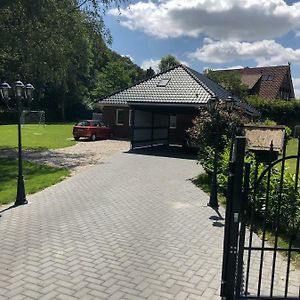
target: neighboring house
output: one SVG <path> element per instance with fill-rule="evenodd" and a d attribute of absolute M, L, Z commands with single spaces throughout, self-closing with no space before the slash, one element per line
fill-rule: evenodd
<path fill-rule="evenodd" d="M 103 111 L 103 122 L 110 126 L 116 137 L 131 138 L 132 148 L 143 146 L 150 146 L 160 144 L 168 144 L 172 143 L 181 144 L 186 136 L 186 130 L 192 126 L 192 120 L 199 112 L 199 108 L 207 106 L 208 101 L 213 97 L 217 97 L 224 102 L 231 94 L 222 87 L 205 76 L 183 65 L 179 65 L 109 96 L 101 99 L 95 105 Z M 234 97 L 235 107 L 242 107 L 246 113 L 252 116 L 258 115 L 257 111 L 248 105 L 242 102 L 238 98 Z"/>
<path fill-rule="evenodd" d="M 294 89 L 291 76 L 290 65 L 285 65 L 281 66 L 258 67 L 252 68 L 246 67 L 242 69 L 218 70 L 213 72 L 231 73 L 240 74 L 242 83 L 247 87 L 250 95 L 257 95 L 266 98 L 273 99 L 277 98 L 287 100 L 295 98 Z"/>

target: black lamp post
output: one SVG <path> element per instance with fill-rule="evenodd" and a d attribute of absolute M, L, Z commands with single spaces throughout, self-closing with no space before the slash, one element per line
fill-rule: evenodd
<path fill-rule="evenodd" d="M 210 199 L 207 205 L 217 210 L 219 206 L 218 201 L 218 186 L 217 182 L 218 162 L 218 144 L 219 134 L 219 130 L 220 129 L 216 128 L 216 133 L 214 147 L 214 158 L 213 173 L 211 185 Z M 207 106 L 209 111 L 213 117 L 213 118 L 217 117 L 215 115 L 217 107 L 220 102 L 219 98 L 215 96 L 214 96 L 209 99 Z M 228 97 L 225 102 L 226 106 L 226 110 L 230 111 L 233 109 L 234 105 L 234 100 L 232 96 L 228 96 Z"/>
<path fill-rule="evenodd" d="M 18 173 L 17 194 L 15 204 L 15 206 L 23 205 L 29 203 L 26 199 L 25 188 L 23 174 L 22 151 L 21 127 L 22 102 L 22 99 L 27 99 L 31 101 L 34 88 L 31 84 L 24 85 L 21 81 L 18 81 L 13 85 L 13 89 L 11 87 L 8 83 L 4 83 L 0 84 L 0 90 L 1 96 L 7 104 L 10 99 L 11 90 L 14 90 L 12 94 L 17 99 L 18 122 Z"/>
<path fill-rule="evenodd" d="M 233 97 L 232 96 L 228 96 L 226 100 L 225 101 L 226 105 L 226 109 L 229 111 L 232 111 L 234 107 L 234 102 L 235 102 Z"/>
<path fill-rule="evenodd" d="M 218 205 L 217 184 L 217 171 L 218 155 L 218 151 L 217 147 L 218 137 L 217 132 L 216 134 L 214 146 L 214 164 L 213 175 L 211 185 L 211 190 L 210 197 L 209 201 L 207 205 L 211 207 L 216 209 L 220 206 Z M 214 118 L 219 101 L 219 97 L 214 96 L 209 99 L 209 100 L 207 104 L 208 108 L 208 110 L 213 117 Z"/>

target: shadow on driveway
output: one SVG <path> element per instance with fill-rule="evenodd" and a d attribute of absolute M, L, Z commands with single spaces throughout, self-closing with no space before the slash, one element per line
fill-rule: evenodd
<path fill-rule="evenodd" d="M 144 147 L 142 148 L 132 149 L 124 153 L 133 154 L 146 155 L 155 156 L 166 157 L 182 159 L 195 160 L 197 160 L 197 155 L 184 152 L 182 146 L 176 145 L 172 145 L 168 146 L 162 145 L 163 146 Z"/>

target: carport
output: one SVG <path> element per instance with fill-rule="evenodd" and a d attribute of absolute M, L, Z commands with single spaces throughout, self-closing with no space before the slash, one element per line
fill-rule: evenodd
<path fill-rule="evenodd" d="M 198 108 L 193 105 L 133 105 L 129 103 L 131 114 L 132 133 L 131 144 L 131 149 L 143 147 L 174 144 L 182 144 L 186 130 L 189 126 L 182 127 L 182 121 L 177 128 L 173 128 L 170 125 L 171 116 L 185 116 L 190 125 L 192 118 L 198 113 Z M 178 131 L 181 130 L 181 133 L 171 134 L 174 130 Z"/>
<path fill-rule="evenodd" d="M 192 126 L 192 120 L 199 112 L 199 108 L 206 107 L 211 98 L 216 97 L 223 102 L 232 94 L 204 75 L 197 72 L 183 65 L 179 65 L 120 91 L 99 100 L 97 105 L 103 112 L 103 118 L 105 123 L 111 127 L 116 137 L 123 138 L 129 138 L 131 141 L 132 148 L 145 147 L 160 145 L 177 144 L 181 144 L 186 137 L 186 130 Z M 236 107 L 240 107 L 249 115 L 257 115 L 256 111 L 248 105 L 244 103 L 237 97 L 233 97 Z"/>

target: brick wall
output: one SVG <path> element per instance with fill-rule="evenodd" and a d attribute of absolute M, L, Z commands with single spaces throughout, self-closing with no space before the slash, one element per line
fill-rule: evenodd
<path fill-rule="evenodd" d="M 122 106 L 118 107 L 104 107 L 103 112 L 103 119 L 104 123 L 110 127 L 113 131 L 114 136 L 119 138 L 123 138 L 130 139 L 131 137 L 131 128 L 129 125 L 129 108 L 127 107 Z M 123 109 L 124 111 L 124 125 L 116 125 L 116 110 L 118 109 Z"/>
<path fill-rule="evenodd" d="M 105 124 L 109 125 L 112 129 L 115 137 L 122 138 L 131 139 L 132 131 L 131 126 L 129 126 L 129 108 L 120 106 L 121 107 L 104 107 L 103 112 L 103 120 Z M 186 130 L 192 126 L 192 120 L 195 116 L 195 114 L 177 114 L 176 123 L 176 128 L 172 129 L 172 128 L 169 129 L 170 137 L 169 136 L 170 143 L 177 144 L 181 144 L 186 136 Z M 116 125 L 116 109 L 124 109 L 124 126 Z"/>
<path fill-rule="evenodd" d="M 183 141 L 186 136 L 186 130 L 191 127 L 192 127 L 192 119 L 196 116 L 193 114 L 177 114 L 176 117 L 176 129 L 169 128 L 170 135 L 170 139 L 169 137 L 170 143 L 178 144 L 182 144 Z"/>

